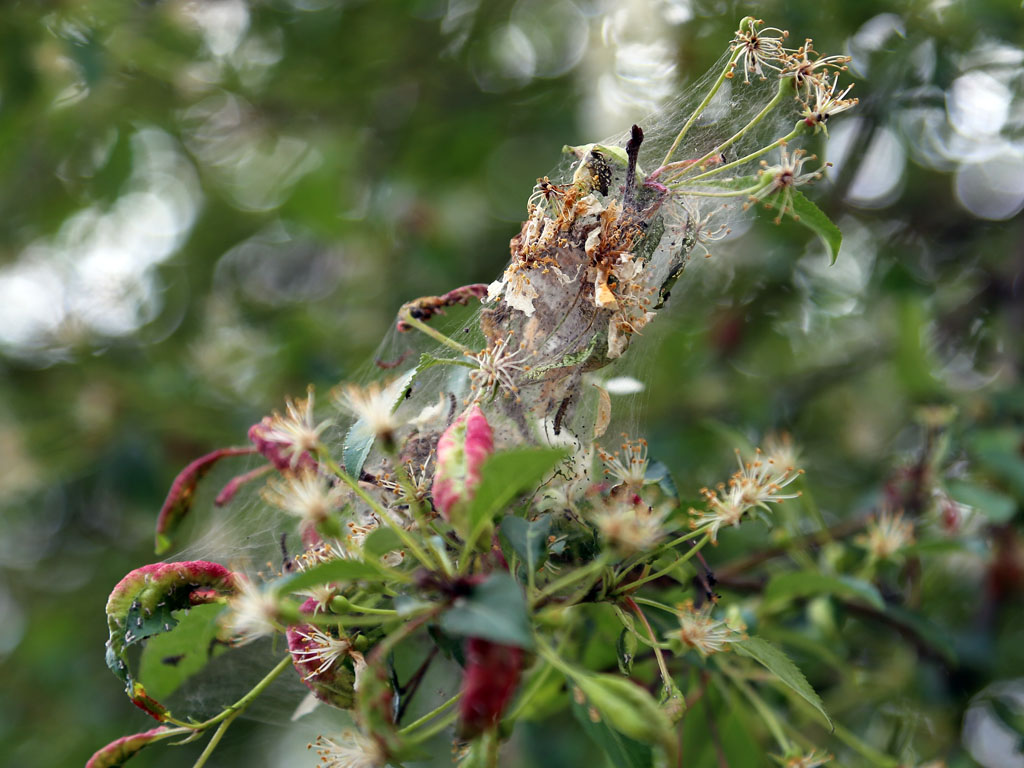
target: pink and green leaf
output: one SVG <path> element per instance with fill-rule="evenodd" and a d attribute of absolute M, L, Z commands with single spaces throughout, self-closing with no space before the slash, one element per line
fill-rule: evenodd
<path fill-rule="evenodd" d="M 172 536 L 191 509 L 198 484 L 216 463 L 226 457 L 251 454 L 256 449 L 250 448 L 228 448 L 215 451 L 199 458 L 187 465 L 174 480 L 158 516 L 155 538 L 155 553 L 161 555 L 169 550 L 173 542 Z"/>
<path fill-rule="evenodd" d="M 122 737 L 110 743 L 94 753 L 86 763 L 85 768 L 116 768 L 123 765 L 143 748 L 176 732 L 176 730 L 165 726 L 161 726 L 144 732 Z"/>
<path fill-rule="evenodd" d="M 106 654 L 106 665 L 125 683 L 126 692 L 134 703 L 158 719 L 163 719 L 166 709 L 146 693 L 142 685 L 136 681 L 128 664 L 127 648 L 149 637 L 171 631 L 179 622 L 175 613 L 196 605 L 218 601 L 236 590 L 235 574 L 219 564 L 205 561 L 184 562 L 151 564 L 131 571 L 115 587 L 108 598 L 106 612 L 109 635 Z"/>

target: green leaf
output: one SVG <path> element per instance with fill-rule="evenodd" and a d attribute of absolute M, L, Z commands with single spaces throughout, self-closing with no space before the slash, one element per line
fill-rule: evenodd
<path fill-rule="evenodd" d="M 606 158 L 615 160 L 619 165 L 624 166 L 628 163 L 628 158 L 624 148 L 616 145 L 608 145 L 595 143 L 575 146 L 564 145 L 562 149 L 563 154 L 573 155 L 578 159 L 584 159 L 589 157 L 591 151 L 597 151 L 604 155 Z M 638 167 L 637 174 L 641 179 L 643 176 Z"/>
<path fill-rule="evenodd" d="M 524 597 L 519 585 L 511 575 L 504 571 L 493 573 L 483 582 L 475 587 L 469 596 L 457 599 L 451 608 L 444 613 L 440 622 L 443 630 L 448 633 L 470 637 L 478 637 L 498 643 L 532 649 L 533 641 Z"/>
<path fill-rule="evenodd" d="M 383 581 L 387 576 L 374 564 L 354 559 L 338 559 L 322 563 L 307 570 L 286 576 L 273 582 L 270 587 L 280 594 L 289 594 L 312 586 L 335 582 L 341 582 L 359 580 L 370 580 Z"/>
<path fill-rule="evenodd" d="M 834 576 L 815 571 L 802 571 L 781 573 L 771 578 L 764 592 L 764 599 L 766 606 L 773 608 L 797 598 L 802 598 L 822 594 L 831 594 L 841 598 L 863 601 L 880 610 L 884 609 L 884 602 L 878 590 L 870 583 L 848 576 Z"/>
<path fill-rule="evenodd" d="M 821 209 L 796 188 L 791 190 L 791 204 L 794 221 L 809 229 L 819 236 L 829 252 L 830 258 L 830 263 L 834 264 L 837 260 L 842 240 L 842 232 L 828 217 Z"/>
<path fill-rule="evenodd" d="M 107 665 L 125 685 L 126 692 L 136 703 L 155 714 L 163 707 L 144 691 L 129 665 L 128 648 L 146 639 L 172 630 L 178 623 L 177 611 L 233 593 L 236 587 L 233 574 L 222 566 L 205 560 L 151 564 L 133 570 L 122 579 L 111 593 L 106 605 L 109 634 L 105 658 Z"/>
<path fill-rule="evenodd" d="M 650 746 L 628 737 L 609 727 L 603 719 L 595 721 L 591 719 L 591 713 L 588 706 L 579 704 L 574 697 L 570 696 L 572 712 L 586 734 L 601 750 L 607 758 L 609 764 L 621 768 L 650 768 L 653 764 L 653 754 Z M 570 689 L 573 684 L 570 679 Z"/>
<path fill-rule="evenodd" d="M 821 699 L 807 681 L 800 669 L 779 649 L 764 639 L 757 637 L 750 637 L 744 640 L 733 643 L 731 648 L 741 655 L 754 659 L 775 675 L 779 680 L 804 699 L 820 712 L 830 727 L 834 727 L 831 719 L 825 710 Z"/>
<path fill-rule="evenodd" d="M 1013 518 L 1017 509 L 1017 504 L 1014 499 L 996 490 L 971 483 L 953 481 L 948 484 L 948 491 L 953 499 L 977 510 L 986 516 L 993 523 L 1005 523 Z"/>
<path fill-rule="evenodd" d="M 631 674 L 633 663 L 637 653 L 638 645 L 638 641 L 635 632 L 628 628 L 623 628 L 619 634 L 616 645 L 616 651 L 617 661 L 620 673 L 627 677 Z"/>
<path fill-rule="evenodd" d="M 177 623 L 173 630 L 151 638 L 147 643 L 140 660 L 139 677 L 149 694 L 157 699 L 163 699 L 171 695 L 188 678 L 203 668 L 209 660 L 218 629 L 217 619 L 224 609 L 223 605 L 207 604 L 174 612 Z"/>
<path fill-rule="evenodd" d="M 452 358 L 440 358 L 428 353 L 421 353 L 418 363 L 413 372 L 414 376 L 417 376 L 424 371 L 432 367 L 439 365 L 456 365 L 474 369 L 476 366 L 469 363 L 464 359 Z"/>
<path fill-rule="evenodd" d="M 530 572 L 534 572 L 545 562 L 547 555 L 547 541 L 551 526 L 551 519 L 549 514 L 542 514 L 535 521 L 531 522 L 519 517 L 509 516 L 502 521 L 500 528 L 502 534 Z"/>
<path fill-rule="evenodd" d="M 649 463 L 645 473 L 644 484 L 657 484 L 663 493 L 671 499 L 679 500 L 679 495 L 678 490 L 668 468 L 663 462 L 655 460 Z"/>
<path fill-rule="evenodd" d="M 1024 431 L 1012 428 L 1003 428 L 981 431 L 971 437 L 970 442 L 971 452 L 985 469 L 1004 481 L 1019 499 L 1024 499 Z"/>
<path fill-rule="evenodd" d="M 229 457 L 248 454 L 250 449 L 227 448 L 214 451 L 191 462 L 180 472 L 173 482 L 158 516 L 155 534 L 155 554 L 160 555 L 165 554 L 174 544 L 174 535 L 192 509 L 199 483 L 220 460 Z"/>
<path fill-rule="evenodd" d="M 470 540 L 474 541 L 487 524 L 516 497 L 524 492 L 533 490 L 566 456 L 566 451 L 558 449 L 519 448 L 495 454 L 488 458 L 481 468 L 481 482 L 469 504 L 467 516 L 471 533 Z"/>
<path fill-rule="evenodd" d="M 691 184 L 687 184 L 685 178 L 681 182 L 682 189 L 693 188 L 722 190 L 722 189 L 740 192 L 750 190 L 760 185 L 763 182 L 758 174 L 736 177 L 711 177 L 705 180 Z"/>
<path fill-rule="evenodd" d="M 362 550 L 366 558 L 377 558 L 389 552 L 403 548 L 403 543 L 398 534 L 390 527 L 382 526 L 370 532 L 363 541 Z"/>
<path fill-rule="evenodd" d="M 427 628 L 428 634 L 436 645 L 447 658 L 453 660 L 461 667 L 465 667 L 466 662 L 462 640 L 452 636 L 445 632 L 436 624 L 429 624 Z"/>
<path fill-rule="evenodd" d="M 358 419 L 347 432 L 344 442 L 343 451 L 343 461 L 346 472 L 354 478 L 358 478 L 375 440 L 375 435 L 367 430 L 363 421 Z"/>
<path fill-rule="evenodd" d="M 169 601 L 162 601 L 150 610 L 136 603 L 129 610 L 127 616 L 127 625 L 132 628 L 130 644 L 170 631 L 177 625 L 178 621 L 176 609 L 182 607 Z"/>

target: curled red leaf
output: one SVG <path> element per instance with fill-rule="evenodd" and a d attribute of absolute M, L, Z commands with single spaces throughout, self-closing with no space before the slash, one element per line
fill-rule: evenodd
<path fill-rule="evenodd" d="M 94 753 L 86 763 L 85 768 L 115 768 L 122 765 L 139 751 L 150 744 L 164 737 L 171 729 L 165 726 L 161 726 L 144 732 L 122 737 L 110 743 Z"/>
<path fill-rule="evenodd" d="M 192 506 L 196 489 L 200 481 L 218 461 L 225 457 L 251 454 L 255 450 L 247 447 L 221 449 L 205 455 L 188 464 L 178 475 L 173 482 L 157 519 L 155 549 L 157 555 L 164 554 L 171 546 L 173 533 L 188 514 Z"/>

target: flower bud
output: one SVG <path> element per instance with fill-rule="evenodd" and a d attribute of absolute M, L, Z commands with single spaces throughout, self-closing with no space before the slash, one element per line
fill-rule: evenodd
<path fill-rule="evenodd" d="M 660 745 L 669 757 L 671 764 L 678 748 L 672 723 L 668 715 L 658 705 L 646 690 L 629 679 L 610 674 L 585 674 L 574 677 L 573 681 L 579 688 L 588 703 L 609 726 L 631 738 L 647 743 Z"/>
<path fill-rule="evenodd" d="M 463 681 L 463 694 L 460 704 L 460 735 L 467 739 L 475 737 L 498 723 L 518 684 L 522 665 L 522 650 L 518 647 L 497 643 L 477 637 L 470 637 L 466 646 L 466 663 Z"/>
<path fill-rule="evenodd" d="M 432 492 L 434 504 L 445 519 L 459 527 L 453 517 L 453 508 L 472 497 L 480 481 L 480 468 L 485 460 L 494 450 L 492 429 L 479 406 L 475 404 L 445 430 L 438 442 L 436 463 L 437 469 L 433 481 Z M 464 535 L 469 532 L 459 530 Z"/>

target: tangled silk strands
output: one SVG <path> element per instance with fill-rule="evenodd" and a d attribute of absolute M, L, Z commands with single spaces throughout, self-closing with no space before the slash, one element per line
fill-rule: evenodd
<path fill-rule="evenodd" d="M 109 662 L 134 702 L 161 721 L 200 732 L 217 724 L 217 735 L 249 704 L 249 692 L 231 709 L 204 722 L 181 722 L 148 694 L 129 663 L 128 647 L 174 628 L 177 610 L 226 602 L 230 608 L 211 631 L 236 654 L 262 637 L 284 635 L 302 684 L 322 703 L 355 711 L 362 733 L 317 742 L 329 766 L 379 765 L 452 722 L 439 712 L 400 730 L 403 687 L 385 674 L 387 654 L 425 624 L 439 620 L 447 633 L 468 637 L 459 733 L 489 755 L 496 755 L 496 727 L 519 680 L 524 650 L 532 648 L 573 682 L 595 712 L 612 719 L 619 698 L 650 717 L 620 722 L 620 731 L 673 751 L 663 727 L 666 715 L 633 686 L 604 688 L 550 647 L 532 614 L 554 599 L 625 601 L 643 618 L 630 593 L 669 572 L 650 568 L 656 558 L 682 544 L 670 569 L 687 562 L 725 526 L 796 494 L 778 492 L 798 476 L 788 453 L 753 457 L 718 494 L 707 491 L 709 509 L 688 519 L 649 470 L 646 442 L 628 440 L 612 453 L 596 448 L 612 416 L 607 392 L 587 380 L 623 356 L 665 304 L 689 260 L 725 234 L 729 222 L 755 203 L 808 223 L 821 235 L 824 225 L 798 187 L 820 177 L 821 164 L 791 143 L 823 129 L 830 116 L 854 105 L 836 83 L 845 59 L 819 56 L 810 43 L 788 49 L 785 33 L 744 18 L 725 56 L 688 96 L 617 141 L 568 148 L 562 171 L 538 180 L 504 272 L 495 281 L 409 302 L 400 309 L 389 350 L 377 358 L 383 377 L 341 386 L 317 405 L 313 391 L 250 428 L 250 448 L 225 449 L 195 461 L 177 478 L 158 521 L 158 546 L 166 551 L 190 510 L 198 483 L 216 462 L 247 452 L 256 463 L 217 494 L 217 503 L 239 511 L 206 533 L 179 567 L 129 573 L 108 603 Z M 253 570 L 236 558 L 253 539 L 268 543 L 290 524 L 302 540 L 301 554 L 285 542 L 268 584 L 207 562 L 217 552 L 237 570 Z M 710 606 L 678 616 L 721 639 L 701 645 L 702 653 L 722 650 L 742 631 L 710 616 Z M 495 626 L 459 610 L 466 600 L 495 601 L 520 619 Z M 647 625 L 669 701 L 678 693 L 660 649 L 694 642 L 695 628 L 659 642 Z M 498 516 L 515 565 L 530 564 L 520 584 L 495 541 Z M 438 315 L 469 315 L 450 336 Z M 512 467 L 499 480 L 487 458 L 494 454 Z M 271 476 L 260 494 L 238 501 L 263 475 Z M 567 448 L 523 458 L 524 447 Z M 526 506 L 510 504 L 526 493 Z"/>

